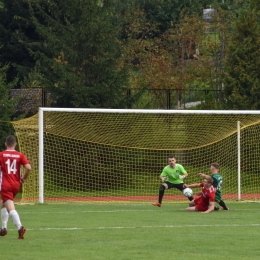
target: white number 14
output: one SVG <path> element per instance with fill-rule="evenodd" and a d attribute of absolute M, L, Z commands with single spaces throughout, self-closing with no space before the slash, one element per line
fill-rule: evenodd
<path fill-rule="evenodd" d="M 10 159 L 8 159 L 5 163 L 7 164 L 8 170 L 8 174 L 12 174 L 10 173 L 16 174 L 17 171 L 16 166 L 16 160 L 14 159 L 10 165 Z"/>

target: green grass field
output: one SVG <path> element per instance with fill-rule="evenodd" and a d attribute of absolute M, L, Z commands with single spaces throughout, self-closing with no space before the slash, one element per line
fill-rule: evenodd
<path fill-rule="evenodd" d="M 226 202 L 232 210 L 228 211 L 217 211 L 206 214 L 185 211 L 187 204 L 165 204 L 160 208 L 154 207 L 150 204 L 95 204 L 29 205 L 17 205 L 16 208 L 20 215 L 23 224 L 27 229 L 24 240 L 17 240 L 17 232 L 11 220 L 9 220 L 7 237 L 0 237 L 0 253 L 1 259 L 23 259 L 27 260 L 34 259 L 87 259 L 91 260 L 102 259 L 106 260 L 161 259 L 199 259 L 216 260 L 226 259 L 260 259 L 259 237 L 260 229 L 260 203 Z"/>

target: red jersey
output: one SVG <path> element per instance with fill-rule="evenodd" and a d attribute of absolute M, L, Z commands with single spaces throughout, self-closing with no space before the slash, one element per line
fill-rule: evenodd
<path fill-rule="evenodd" d="M 8 190 L 15 186 L 20 186 L 20 180 L 22 172 L 21 170 L 21 166 L 24 165 L 29 164 L 29 163 L 25 155 L 17 151 L 13 150 L 6 150 L 2 152 L 0 152 L 0 191 L 7 190 Z"/>
<path fill-rule="evenodd" d="M 194 203 L 195 201 L 196 206 L 196 210 L 199 211 L 206 211 L 208 209 L 210 201 L 211 202 L 215 202 L 215 190 L 213 186 L 209 187 L 211 188 L 206 188 L 204 187 L 204 183 L 200 183 L 200 185 L 202 188 L 202 195 L 198 196 L 200 197 L 195 198 Z"/>
<path fill-rule="evenodd" d="M 204 183 L 200 183 L 200 185 L 202 188 L 202 196 L 201 194 L 202 198 L 203 204 L 208 205 L 209 205 L 209 202 L 215 202 L 215 190 L 213 186 L 212 186 L 209 188 L 204 187 Z"/>

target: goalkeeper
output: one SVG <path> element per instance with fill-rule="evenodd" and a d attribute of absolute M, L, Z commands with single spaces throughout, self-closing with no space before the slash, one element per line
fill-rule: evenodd
<path fill-rule="evenodd" d="M 171 154 L 168 158 L 168 163 L 170 164 L 166 166 L 159 177 L 162 181 L 163 182 L 159 189 L 158 202 L 152 203 L 153 206 L 156 206 L 161 207 L 164 194 L 165 190 L 167 189 L 176 188 L 182 192 L 185 189 L 183 181 L 188 175 L 186 171 L 182 165 L 176 163 L 176 158 L 172 155 Z M 191 196 L 187 198 L 191 201 L 193 200 L 193 196 Z"/>
<path fill-rule="evenodd" d="M 223 178 L 222 177 L 218 172 L 219 168 L 219 164 L 217 163 L 212 163 L 211 166 L 210 171 L 211 169 L 211 176 L 213 179 L 213 187 L 215 188 L 216 194 L 215 200 L 223 209 L 224 210 L 229 210 L 226 205 L 224 201 L 222 199 L 221 187 L 223 182 Z M 203 173 L 199 173 L 199 176 L 203 178 L 206 178 L 204 177 L 209 176 Z M 215 207 L 215 210 L 219 210 L 219 207 Z"/>

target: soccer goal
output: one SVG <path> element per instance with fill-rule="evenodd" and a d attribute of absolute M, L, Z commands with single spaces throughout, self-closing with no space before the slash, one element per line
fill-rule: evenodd
<path fill-rule="evenodd" d="M 203 181 L 197 176 L 199 172 L 210 174 L 210 166 L 212 162 L 218 162 L 224 180 L 222 188 L 223 198 L 233 200 L 260 200 L 260 111 L 228 111 L 162 110 L 76 109 L 46 108 L 39 108 L 39 113 L 31 118 L 13 122 L 21 151 L 25 153 L 31 162 L 33 170 L 30 177 L 24 186 L 22 202 L 109 202 L 144 202 L 156 201 L 160 184 L 159 175 L 167 163 L 168 155 L 174 154 L 178 163 L 183 165 L 189 175 L 184 182 L 191 183 Z M 164 202 L 186 201 L 185 197 L 177 190 L 171 189 L 165 193 Z"/>

